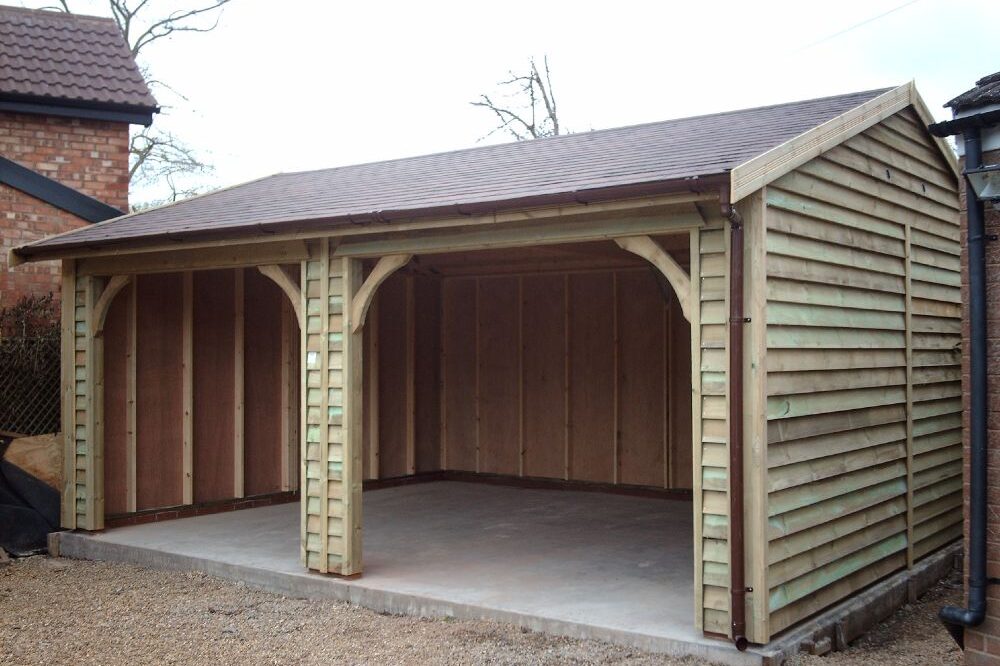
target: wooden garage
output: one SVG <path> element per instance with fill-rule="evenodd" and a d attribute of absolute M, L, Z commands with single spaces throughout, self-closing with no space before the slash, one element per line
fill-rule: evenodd
<path fill-rule="evenodd" d="M 266 178 L 30 244 L 15 250 L 15 261 L 64 261 L 64 425 L 67 467 L 63 522 L 68 529 L 95 530 L 128 521 L 293 499 L 301 501 L 301 563 L 313 571 L 351 576 L 363 572 L 362 484 L 452 477 L 514 483 L 567 484 L 601 491 L 659 492 L 692 499 L 695 624 L 704 633 L 759 643 L 884 578 L 907 569 L 961 536 L 959 174 L 950 149 L 925 131 L 929 115 L 911 83 L 894 88 L 672 121 L 386 162 Z"/>

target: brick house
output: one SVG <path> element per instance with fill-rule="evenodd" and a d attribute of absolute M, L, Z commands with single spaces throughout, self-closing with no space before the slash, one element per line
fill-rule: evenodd
<path fill-rule="evenodd" d="M 1000 247 L 994 236 L 1000 223 L 1000 209 L 997 202 L 968 200 L 973 195 L 968 182 L 962 196 L 962 287 L 963 295 L 962 376 L 965 479 L 964 487 L 966 562 L 968 577 L 966 608 L 947 608 L 942 610 L 941 617 L 965 651 L 965 664 L 1000 666 L 1000 593 L 993 582 L 1000 576 L 1000 385 L 1000 336 Z M 962 168 L 968 170 L 1000 164 L 1000 71 L 978 80 L 975 87 L 947 103 L 954 115 L 953 120 L 932 125 L 931 131 L 940 136 L 955 135 Z M 977 295 L 976 283 L 984 285 Z"/>
<path fill-rule="evenodd" d="M 8 251 L 27 242 L 117 216 L 128 208 L 129 153 L 129 125 L 149 125 L 158 108 L 121 32 L 112 19 L 0 6 L 0 307 L 10 305 L 22 297 L 59 293 L 59 262 L 47 262 L 8 271 Z"/>

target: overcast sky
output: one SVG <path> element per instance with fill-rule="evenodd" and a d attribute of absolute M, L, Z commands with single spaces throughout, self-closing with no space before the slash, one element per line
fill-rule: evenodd
<path fill-rule="evenodd" d="M 498 2 L 275 0 L 232 0 L 213 33 L 181 35 L 150 48 L 146 60 L 154 75 L 187 97 L 172 109 L 154 121 L 180 135 L 217 168 L 206 186 L 224 186 L 280 171 L 298 171 L 475 146 L 496 124 L 487 111 L 468 105 L 479 93 L 494 93 L 509 69 L 524 69 L 529 57 L 548 55 L 562 123 L 571 131 L 583 131 L 897 85 L 912 79 L 936 116 L 946 117 L 942 104 L 1000 66 L 1000 3 L 996 0 L 887 0 L 695 2 L 574 1 L 565 3 L 513 0 Z M 76 0 L 75 12 L 103 14 L 106 3 L 100 0 Z M 35 7 L 53 4 L 44 0 L 22 4 Z M 160 6 L 183 4 L 168 0 Z"/>

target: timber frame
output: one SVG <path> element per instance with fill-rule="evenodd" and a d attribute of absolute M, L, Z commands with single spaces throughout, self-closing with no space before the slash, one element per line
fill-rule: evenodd
<path fill-rule="evenodd" d="M 717 209 L 718 193 L 655 196 L 636 201 L 537 210 L 523 215 L 496 216 L 459 227 L 447 222 L 431 221 L 402 233 L 328 235 L 320 238 L 285 239 L 241 245 L 178 247 L 157 251 L 118 251 L 113 254 L 90 253 L 64 262 L 64 283 L 67 293 L 76 293 L 75 302 L 64 301 L 64 325 L 75 348 L 64 374 L 64 391 L 74 409 L 66 412 L 66 447 L 76 454 L 67 458 L 67 479 L 73 479 L 64 492 L 63 526 L 91 530 L 103 529 L 101 415 L 102 403 L 103 325 L 112 301 L 141 275 L 181 271 L 185 277 L 185 386 L 190 385 L 191 272 L 224 268 L 254 268 L 280 287 L 300 324 L 301 412 L 299 429 L 301 462 L 298 472 L 302 502 L 302 561 L 309 569 L 349 576 L 361 573 L 361 430 L 364 387 L 362 331 L 379 284 L 417 255 L 587 241 L 610 240 L 648 260 L 673 287 L 688 318 L 692 279 L 650 235 L 689 234 L 705 225 L 704 211 Z M 184 469 L 191 468 L 190 392 L 185 390 Z M 298 262 L 301 274 L 296 281 L 282 266 Z M 184 502 L 191 502 L 190 472 L 185 472 Z M 375 259 L 374 269 L 365 280 L 361 262 Z M 235 497 L 243 496 L 242 479 L 236 478 Z M 242 456 L 242 447 L 237 444 L 235 456 Z"/>
<path fill-rule="evenodd" d="M 746 573 L 746 637 L 757 644 L 900 569 L 908 569 L 961 535 L 961 408 L 957 351 L 961 313 L 958 229 L 958 168 L 953 154 L 922 127 L 931 118 L 911 83 L 895 88 L 732 169 L 726 182 L 715 180 L 686 192 L 384 224 L 359 223 L 317 230 L 88 249 L 62 249 L 44 256 L 63 259 L 63 416 L 66 457 L 63 526 L 96 531 L 104 527 L 102 331 L 116 293 L 135 299 L 138 276 L 167 272 L 184 275 L 184 386 L 191 385 L 191 276 L 201 270 L 239 268 L 236 291 L 242 305 L 244 268 L 276 283 L 299 324 L 298 367 L 299 415 L 287 399 L 281 412 L 292 453 L 283 460 L 282 478 L 301 491 L 301 562 L 312 571 L 348 576 L 362 573 L 362 482 L 365 466 L 378 470 L 377 448 L 364 460 L 364 427 L 378 436 L 379 329 L 393 324 L 373 306 L 380 288 L 397 271 L 405 270 L 403 325 L 413 327 L 414 272 L 423 256 L 603 241 L 643 259 L 664 277 L 690 327 L 691 434 L 695 625 L 707 635 L 731 636 L 731 561 L 742 556 Z M 743 392 L 743 516 L 734 516 L 730 408 L 736 390 Z M 742 385 L 730 382 L 731 333 L 736 325 L 743 331 Z M 742 276 L 731 274 L 731 230 L 740 218 L 745 226 Z M 690 262 L 685 269 L 660 241 L 667 236 L 686 236 Z M 184 469 L 190 470 L 190 391 L 184 391 Z M 413 442 L 413 383 L 406 385 L 406 437 Z M 475 349 L 479 346 L 480 282 L 464 307 L 475 309 Z M 239 309 L 237 386 L 243 386 L 243 313 Z M 730 301 L 742 289 L 745 319 L 731 320 Z M 740 553 L 731 538 L 734 520 L 742 521 L 745 543 Z M 282 384 L 295 383 L 292 359 L 283 360 Z M 402 356 L 412 376 L 414 335 Z M 132 429 L 135 422 L 135 386 L 128 395 Z M 135 454 L 128 464 L 134 510 Z M 406 451 L 405 471 L 415 473 L 414 452 Z M 128 363 L 137 362 L 133 327 Z M 514 299 L 523 300 L 525 288 L 517 281 Z M 240 428 L 234 456 L 244 455 Z M 738 214 L 723 218 L 723 204 Z M 244 496 L 240 478 L 233 493 Z"/>

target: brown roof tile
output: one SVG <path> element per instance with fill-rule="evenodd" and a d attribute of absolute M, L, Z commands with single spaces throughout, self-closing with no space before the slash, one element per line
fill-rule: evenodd
<path fill-rule="evenodd" d="M 0 6 L 0 98 L 59 102 L 77 106 L 117 107 L 136 110 L 155 111 L 158 107 L 144 80 L 119 29 L 112 19 L 70 14 L 60 12 Z"/>
<path fill-rule="evenodd" d="M 724 177 L 732 168 L 884 93 L 885 89 L 745 110 L 477 148 L 396 160 L 306 172 L 275 175 L 163 207 L 129 215 L 35 243 L 18 250 L 25 255 L 76 247 L 93 247 L 126 242 L 248 234 L 435 215 L 485 213 L 546 202 L 582 200 L 609 188 L 661 186 L 710 177 Z"/>

